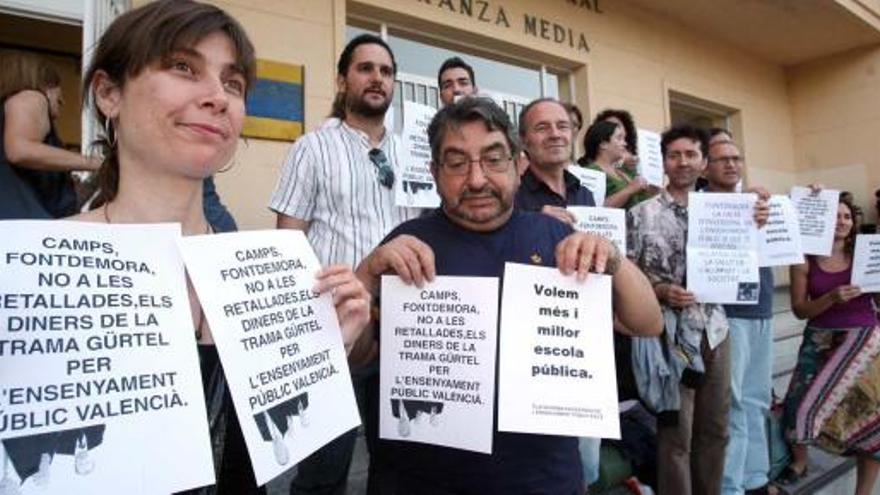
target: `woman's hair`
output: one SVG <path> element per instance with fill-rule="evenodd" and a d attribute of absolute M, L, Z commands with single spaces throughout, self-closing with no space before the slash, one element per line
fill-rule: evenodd
<path fill-rule="evenodd" d="M 602 120 L 593 123 L 588 129 L 584 136 L 583 144 L 586 158 L 588 163 L 594 162 L 598 156 L 601 144 L 609 141 L 619 126 L 616 122 Z"/>
<path fill-rule="evenodd" d="M 844 243 L 844 252 L 848 254 L 852 255 L 854 251 L 855 239 L 860 227 L 856 219 L 854 204 L 841 193 L 839 199 L 839 204 L 845 205 L 848 209 L 850 213 L 852 221 L 852 225 L 849 232 L 846 237 Z"/>
<path fill-rule="evenodd" d="M 176 52 L 193 46 L 209 35 L 219 32 L 228 36 L 235 50 L 235 62 L 246 81 L 246 89 L 250 88 L 256 77 L 256 62 L 254 48 L 242 26 L 226 12 L 217 7 L 190 0 L 158 0 L 123 14 L 112 23 L 102 36 L 95 50 L 93 59 L 84 77 L 83 98 L 84 104 L 94 97 L 92 83 L 98 71 L 104 72 L 112 83 L 122 88 L 130 78 L 135 77 L 151 65 L 165 61 Z M 118 149 L 114 138 L 104 135 L 94 143 L 101 149 L 104 160 L 98 172 L 98 182 L 101 193 L 96 204 L 103 204 L 114 199 L 118 190 L 119 174 Z M 95 117 L 102 127 L 107 128 L 107 117 L 94 105 Z"/>
<path fill-rule="evenodd" d="M 637 142 L 637 132 L 633 117 L 628 111 L 617 109 L 606 109 L 596 115 L 593 123 L 607 120 L 611 118 L 616 118 L 622 122 L 626 135 L 627 150 L 633 155 L 638 155 Z"/>
<path fill-rule="evenodd" d="M 49 61 L 37 55 L 17 50 L 2 50 L 0 54 L 0 98 L 0 103 L 16 93 L 26 90 L 33 90 L 44 92 L 48 89 L 60 86 L 61 79 L 58 71 Z"/>

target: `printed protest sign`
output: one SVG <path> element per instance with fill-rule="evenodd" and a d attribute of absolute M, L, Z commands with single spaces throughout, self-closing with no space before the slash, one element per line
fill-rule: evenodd
<path fill-rule="evenodd" d="M 871 293 L 880 292 L 880 234 L 872 234 L 868 235 L 857 235 L 856 240 L 853 261 L 851 283 L 860 287 L 862 292 Z"/>
<path fill-rule="evenodd" d="M 754 207 L 758 197 L 754 194 L 726 193 L 689 193 L 688 206 L 687 290 L 693 293 L 698 301 L 704 303 L 757 304 L 760 284 L 757 249 L 758 243 L 757 227 L 754 221 Z"/>
<path fill-rule="evenodd" d="M 765 226 L 759 230 L 759 263 L 760 267 L 789 265 L 803 263 L 804 259 L 797 216 L 793 204 L 787 196 L 779 195 L 772 195 L 768 203 L 769 207 L 769 217 Z"/>
<path fill-rule="evenodd" d="M 663 158 L 661 150 L 661 137 L 659 133 L 642 129 L 638 129 L 637 134 L 638 151 L 639 155 L 638 168 L 638 172 L 640 176 L 644 177 L 649 184 L 659 187 L 664 187 L 664 177 Z"/>
<path fill-rule="evenodd" d="M 428 141 L 427 128 L 437 110 L 432 107 L 409 101 L 403 103 L 402 155 L 399 161 L 398 172 L 399 178 L 395 182 L 395 201 L 398 206 L 434 208 L 440 205 L 440 199 L 430 170 L 431 154 L 430 144 Z"/>
<path fill-rule="evenodd" d="M 837 207 L 839 195 L 839 190 L 822 190 L 814 194 L 808 187 L 792 187 L 790 196 L 796 210 L 798 218 L 803 250 L 804 254 L 828 256 L 831 252 L 836 221 Z"/>
<path fill-rule="evenodd" d="M 0 285 L 4 292 L 0 300 L 0 441 L 4 466 L 0 485 L 14 493 L 170 493 L 215 483 L 205 404 L 193 325 L 182 263 L 174 244 L 181 231 L 177 224 L 115 225 L 60 221 L 0 221 Z"/>
<path fill-rule="evenodd" d="M 312 291 L 320 265 L 302 231 L 272 230 L 189 237 L 180 240 L 180 249 L 215 340 L 258 483 L 263 485 L 336 437 L 358 425 L 359 419 L 338 321 L 330 293 L 319 295 Z"/>
<path fill-rule="evenodd" d="M 575 165 L 571 165 L 565 169 L 576 176 L 583 186 L 590 190 L 593 196 L 596 206 L 603 206 L 606 194 L 606 176 L 604 172 Z"/>
<path fill-rule="evenodd" d="M 574 276 L 564 276 L 555 268 L 506 263 L 502 298 L 499 365 L 498 429 L 503 431 L 541 434 L 620 438 L 612 329 L 611 292 L 611 276 L 590 274 L 586 281 L 578 282 Z"/>
<path fill-rule="evenodd" d="M 498 278 L 460 277 L 440 276 L 421 289 L 406 285 L 396 276 L 384 276 L 382 280 L 380 404 L 380 438 L 419 442 L 485 453 L 492 453 L 497 323 Z"/>
<path fill-rule="evenodd" d="M 604 237 L 615 244 L 621 253 L 626 253 L 626 233 L 625 210 L 617 208 L 593 207 L 570 207 L 566 208 L 577 217 L 576 229 L 581 231 L 588 232 L 600 235 Z"/>

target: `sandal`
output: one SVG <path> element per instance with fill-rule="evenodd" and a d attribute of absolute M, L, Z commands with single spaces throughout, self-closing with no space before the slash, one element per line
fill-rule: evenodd
<path fill-rule="evenodd" d="M 781 485 L 791 485 L 797 483 L 807 476 L 808 470 L 806 466 L 800 471 L 797 471 L 790 465 L 785 467 L 775 481 Z"/>

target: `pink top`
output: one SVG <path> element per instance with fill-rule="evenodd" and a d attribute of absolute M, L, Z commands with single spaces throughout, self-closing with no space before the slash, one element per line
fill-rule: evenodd
<path fill-rule="evenodd" d="M 875 326 L 878 322 L 871 295 L 863 294 L 847 302 L 835 304 L 824 312 L 808 321 L 808 326 L 820 328 L 845 328 L 869 326 Z M 811 299 L 816 299 L 839 286 L 849 284 L 851 279 L 852 263 L 844 270 L 836 272 L 828 272 L 822 269 L 813 256 L 808 256 L 808 294 Z"/>

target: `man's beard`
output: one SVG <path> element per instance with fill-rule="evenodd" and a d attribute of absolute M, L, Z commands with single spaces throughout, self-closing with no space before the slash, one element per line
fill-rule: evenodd
<path fill-rule="evenodd" d="M 486 185 L 482 190 L 476 190 L 467 189 L 460 194 L 455 205 L 452 205 L 448 202 L 444 201 L 444 206 L 448 216 L 465 220 L 471 223 L 481 224 L 490 222 L 506 214 L 512 207 L 512 196 L 506 197 L 499 191 Z M 491 212 L 482 211 L 476 214 L 461 207 L 462 200 L 475 196 L 482 196 L 486 194 L 489 194 L 498 200 L 498 210 Z"/>
<path fill-rule="evenodd" d="M 347 103 L 348 111 L 354 114 L 366 117 L 381 117 L 385 115 L 391 103 L 391 98 L 386 95 L 386 98 L 384 102 L 378 106 L 374 106 L 366 102 L 364 98 L 359 98 L 354 95 L 349 95 L 347 98 Z"/>

